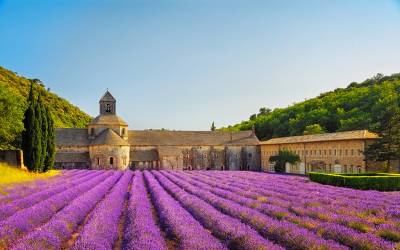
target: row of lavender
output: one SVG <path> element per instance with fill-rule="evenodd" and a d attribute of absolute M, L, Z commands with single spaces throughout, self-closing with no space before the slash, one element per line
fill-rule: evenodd
<path fill-rule="evenodd" d="M 210 172 L 206 171 L 184 172 L 152 171 L 154 172 L 84 171 L 66 171 L 63 175 L 27 188 L 16 187 L 6 196 L 0 196 L 0 248 L 25 249 L 172 249 L 316 249 L 394 249 L 400 240 L 400 217 L 398 213 L 400 194 L 362 191 L 357 191 L 308 183 L 305 178 L 280 176 L 246 172 Z"/>

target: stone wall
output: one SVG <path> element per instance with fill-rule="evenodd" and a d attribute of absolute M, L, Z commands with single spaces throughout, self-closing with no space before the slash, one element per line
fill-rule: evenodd
<path fill-rule="evenodd" d="M 301 162 L 293 166 L 287 166 L 292 171 L 290 172 L 303 174 L 310 171 L 325 172 L 357 173 L 368 172 L 380 172 L 383 170 L 380 163 L 370 162 L 366 162 L 363 153 L 367 144 L 366 140 L 356 139 L 352 140 L 332 141 L 284 144 L 261 144 L 261 164 L 263 171 L 271 171 L 269 158 L 274 155 L 278 154 L 279 150 L 287 149 L 299 155 L 301 160 Z"/>
<path fill-rule="evenodd" d="M 100 145 L 98 146 L 90 146 L 89 151 L 91 162 L 91 169 L 119 169 L 124 170 L 128 168 L 129 164 L 130 146 L 116 146 Z"/>
<path fill-rule="evenodd" d="M 260 171 L 260 150 L 258 146 L 249 146 L 245 147 L 239 146 L 231 146 L 227 147 L 223 146 L 175 146 L 169 155 L 164 149 L 159 155 L 159 166 L 151 162 L 135 163 L 135 169 L 140 163 L 140 168 L 151 167 L 153 168 L 158 167 L 162 169 L 175 170 L 247 170 Z M 136 146 L 131 148 L 137 151 L 146 150 L 153 150 L 158 148 L 146 146 L 144 147 Z"/>
<path fill-rule="evenodd" d="M 0 153 L 0 163 L 3 163 L 9 166 L 15 167 L 17 168 L 21 168 L 24 166 L 23 161 L 23 154 L 22 150 L 1 150 Z"/>

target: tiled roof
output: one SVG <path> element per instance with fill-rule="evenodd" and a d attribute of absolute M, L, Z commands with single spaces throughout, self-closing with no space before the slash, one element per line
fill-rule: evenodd
<path fill-rule="evenodd" d="M 100 101 L 116 101 L 116 100 L 111 94 L 108 90 L 107 90 L 103 96 L 101 97 Z"/>
<path fill-rule="evenodd" d="M 59 146 L 88 146 L 90 142 L 88 138 L 88 134 L 87 129 L 69 128 L 58 128 L 55 130 L 56 138 L 56 145 Z"/>
<path fill-rule="evenodd" d="M 159 160 L 159 158 L 158 153 L 156 149 L 152 149 L 150 150 L 135 150 L 130 152 L 130 161 L 155 161 Z"/>
<path fill-rule="evenodd" d="M 252 131 L 229 132 L 213 131 L 173 131 L 151 130 L 135 130 L 133 131 L 129 131 L 128 137 L 128 141 L 131 146 L 215 146 L 234 145 L 243 146 L 258 145 L 259 141 L 256 136 L 252 134 Z M 67 128 L 63 129 L 56 129 L 56 142 L 57 146 L 86 146 L 90 145 L 87 129 L 76 129 Z M 117 136 L 122 140 L 116 133 L 115 135 Z"/>
<path fill-rule="evenodd" d="M 296 136 L 276 138 L 265 141 L 260 142 L 261 145 L 285 144 L 294 143 L 314 142 L 329 141 L 351 140 L 358 139 L 375 139 L 379 137 L 377 135 L 366 130 L 354 130 L 356 131 L 351 131 L 331 133 L 317 134 L 312 135 Z"/>
<path fill-rule="evenodd" d="M 244 145 L 258 145 L 259 141 L 256 136 L 252 134 L 252 131 L 229 132 L 215 131 L 177 131 L 155 130 L 130 130 L 128 137 L 129 143 L 134 146 L 198 146 L 205 145 L 203 146 Z"/>
<path fill-rule="evenodd" d="M 122 139 L 119 135 L 112 130 L 112 129 L 109 128 L 104 130 L 91 142 L 90 146 L 91 145 L 104 145 L 123 146 L 129 146 L 130 144 L 126 141 Z"/>
<path fill-rule="evenodd" d="M 123 119 L 116 115 L 110 114 L 103 114 L 105 115 L 100 115 L 92 119 L 89 125 L 119 125 L 128 126 L 128 125 Z"/>

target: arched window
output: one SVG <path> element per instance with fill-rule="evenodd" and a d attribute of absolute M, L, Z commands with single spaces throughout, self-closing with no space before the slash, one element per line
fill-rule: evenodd
<path fill-rule="evenodd" d="M 113 165 L 113 157 L 110 157 L 110 165 Z"/>

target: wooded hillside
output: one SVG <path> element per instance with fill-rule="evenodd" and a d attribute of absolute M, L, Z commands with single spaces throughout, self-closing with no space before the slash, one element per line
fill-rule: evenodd
<path fill-rule="evenodd" d="M 286 108 L 279 108 L 272 110 L 265 108 L 261 108 L 259 113 L 251 115 L 250 119 L 241 123 L 221 129 L 222 130 L 231 130 L 235 131 L 252 129 L 254 125 L 258 138 L 262 140 L 279 137 L 315 133 L 345 131 L 363 129 L 368 129 L 374 132 L 379 124 L 380 116 L 388 105 L 394 103 L 399 104 L 400 84 L 400 73 L 389 76 L 379 74 L 361 83 L 352 82 L 345 88 L 338 88 L 333 91 L 321 94 L 317 97 L 298 103 Z"/>
<path fill-rule="evenodd" d="M 30 79 L 20 76 L 13 72 L 2 67 L 0 67 L 0 149 L 11 148 L 19 148 L 20 144 L 20 135 L 23 129 L 23 117 L 27 104 L 27 98 L 31 81 L 35 82 L 35 92 L 40 93 L 43 101 L 49 109 L 55 123 L 55 127 L 62 128 L 76 127 L 81 128 L 87 125 L 91 118 L 89 115 L 82 111 L 77 107 L 73 105 L 66 100 L 47 90 L 44 84 L 39 79 Z"/>

